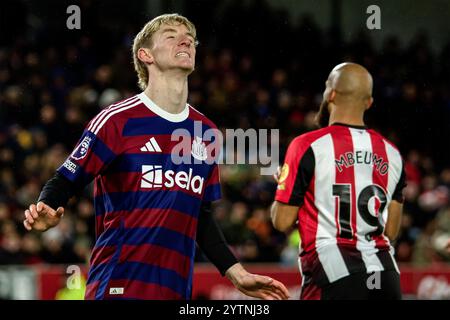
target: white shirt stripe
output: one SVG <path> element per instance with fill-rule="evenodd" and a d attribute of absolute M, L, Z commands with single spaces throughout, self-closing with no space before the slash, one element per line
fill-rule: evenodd
<path fill-rule="evenodd" d="M 99 123 L 102 121 L 107 114 L 123 106 L 128 105 L 137 101 L 138 101 L 138 97 L 137 96 L 133 96 L 121 102 L 114 104 L 110 105 L 110 106 L 99 113 L 91 122 L 87 129 L 89 131 L 94 132 Z"/>
<path fill-rule="evenodd" d="M 380 271 L 384 270 L 383 266 L 376 254 L 377 250 L 375 240 L 368 241 L 365 237 L 366 234 L 376 230 L 376 227 L 371 226 L 365 222 L 360 213 L 357 205 L 356 204 L 357 216 L 356 223 L 357 221 L 357 240 L 356 247 L 361 253 L 367 272 Z M 366 187 L 373 184 L 373 164 L 359 163 L 355 161 L 354 168 L 354 172 L 355 194 L 357 198 L 360 195 L 362 190 Z M 349 128 L 352 138 L 354 154 L 360 150 L 364 160 L 365 152 L 372 154 L 372 144 L 370 135 L 366 130 Z M 370 209 L 368 210 L 373 213 L 375 212 L 374 200 L 369 202 Z"/>
<path fill-rule="evenodd" d="M 388 180 L 388 197 L 389 201 L 391 200 L 394 192 L 396 188 L 402 172 L 403 166 L 402 158 L 400 154 L 391 144 L 384 140 L 387 155 L 389 163 Z M 394 253 L 394 249 L 392 246 L 390 252 L 393 262 L 397 272 L 400 273 L 398 266 L 394 258 L 393 259 Z M 388 210 L 383 214 L 384 221 L 387 221 L 388 215 Z"/>
<path fill-rule="evenodd" d="M 94 134 L 96 135 L 106 122 L 106 121 L 114 115 L 121 112 L 129 109 L 141 104 L 142 102 L 139 100 L 133 104 L 123 107 L 120 108 L 108 113 L 104 118 L 93 131 Z"/>
<path fill-rule="evenodd" d="M 88 130 L 92 132 L 93 127 L 98 123 L 98 121 L 102 119 L 105 114 L 111 111 L 111 109 L 112 109 L 117 106 L 119 107 L 126 103 L 136 99 L 136 95 L 125 100 L 111 105 L 103 110 L 98 114 L 92 120 L 87 129 Z"/>
<path fill-rule="evenodd" d="M 384 141 L 384 142 L 389 163 L 388 178 L 388 199 L 391 200 L 402 172 L 402 159 L 400 153 L 393 147 L 388 142 Z"/>
<path fill-rule="evenodd" d="M 349 273 L 337 243 L 336 235 L 337 229 L 335 222 L 335 201 L 332 192 L 332 186 L 335 182 L 336 176 L 333 141 L 331 135 L 327 134 L 311 144 L 315 157 L 316 164 L 315 167 L 315 204 L 318 210 L 318 221 L 316 239 L 316 248 L 318 257 L 327 276 L 330 283 L 348 275 Z M 320 186 L 329 186 L 329 189 L 320 188 Z"/>

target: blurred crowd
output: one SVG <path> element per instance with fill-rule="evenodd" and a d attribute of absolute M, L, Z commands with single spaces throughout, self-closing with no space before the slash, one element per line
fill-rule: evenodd
<path fill-rule="evenodd" d="M 450 234 L 450 159 L 448 147 L 450 135 L 450 43 L 439 52 L 432 51 L 425 33 L 419 33 L 411 43 L 404 43 L 396 36 L 387 36 L 382 47 L 375 48 L 368 33 L 360 32 L 350 41 L 340 41 L 338 28 L 326 31 L 320 29 L 311 17 L 304 16 L 295 27 L 287 23 L 286 12 L 259 6 L 236 9 L 237 3 L 232 2 L 213 28 L 208 28 L 208 18 L 194 11 L 185 13 L 197 25 L 200 43 L 198 48 L 196 69 L 190 77 L 189 103 L 207 115 L 222 129 L 231 128 L 280 129 L 280 162 L 290 140 L 297 135 L 315 129 L 313 118 L 321 101 L 325 80 L 333 66 L 342 61 L 353 61 L 364 64 L 373 75 L 375 104 L 367 115 L 367 123 L 398 145 L 405 161 L 408 185 L 405 191 L 405 208 L 400 237 L 395 243 L 398 261 L 420 265 L 450 262 L 443 245 Z M 139 93 L 130 50 L 133 36 L 146 20 L 128 26 L 85 32 L 74 31 L 69 37 L 48 40 L 45 24 L 30 40 L 22 33 L 0 46 L 0 264 L 71 263 L 86 263 L 95 240 L 91 185 L 69 203 L 64 218 L 57 227 L 42 234 L 25 232 L 22 224 L 24 208 L 36 201 L 43 185 L 71 152 L 88 121 L 102 109 L 115 101 Z M 214 208 L 215 215 L 228 241 L 236 255 L 245 262 L 280 262 L 291 266 L 297 262 L 298 246 L 301 240 L 296 231 L 286 235 L 275 231 L 270 222 L 269 209 L 277 186 L 270 176 L 261 176 L 258 165 L 221 165 L 221 180 L 224 198 Z M 205 261 L 200 252 L 196 260 Z"/>

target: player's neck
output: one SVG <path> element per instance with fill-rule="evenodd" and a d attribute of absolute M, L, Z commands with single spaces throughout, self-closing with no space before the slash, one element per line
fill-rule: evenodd
<path fill-rule="evenodd" d="M 330 125 L 334 123 L 338 123 L 355 126 L 365 126 L 364 120 L 362 115 L 360 116 L 356 116 L 353 114 L 340 114 L 331 112 L 329 119 L 329 125 Z"/>
<path fill-rule="evenodd" d="M 164 110 L 170 113 L 177 114 L 181 112 L 185 109 L 188 95 L 188 82 L 186 76 L 175 75 L 169 76 L 159 75 L 149 79 L 149 84 L 144 92 L 154 103 Z"/>

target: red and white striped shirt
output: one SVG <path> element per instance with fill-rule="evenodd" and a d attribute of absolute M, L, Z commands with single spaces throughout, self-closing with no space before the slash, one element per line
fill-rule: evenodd
<path fill-rule="evenodd" d="M 399 271 L 393 256 L 393 249 L 388 239 L 383 233 L 387 219 L 389 203 L 393 200 L 403 201 L 402 190 L 405 185 L 405 177 L 402 158 L 395 146 L 375 131 L 359 126 L 350 126 L 336 123 L 328 127 L 298 136 L 290 143 L 281 173 L 275 199 L 280 202 L 299 207 L 298 216 L 298 224 L 301 240 L 299 263 L 304 285 L 312 281 L 317 285 L 322 286 L 354 273 L 393 270 Z"/>

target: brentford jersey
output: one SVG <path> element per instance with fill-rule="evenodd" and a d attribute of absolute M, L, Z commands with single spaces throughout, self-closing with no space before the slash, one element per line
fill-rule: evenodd
<path fill-rule="evenodd" d="M 189 299 L 191 294 L 197 224 L 201 201 L 213 201 L 220 198 L 219 176 L 217 163 L 208 158 L 207 147 L 211 141 L 202 140 L 208 129 L 216 129 L 215 125 L 202 114 L 187 104 L 180 114 L 169 114 L 158 106 L 142 93 L 112 105 L 101 112 L 88 124 L 77 146 L 58 171 L 77 185 L 84 186 L 94 179 L 94 197 L 96 217 L 96 241 L 91 258 L 86 294 L 86 299 Z"/>
<path fill-rule="evenodd" d="M 395 146 L 376 132 L 365 127 L 350 126 L 336 123 L 328 127 L 301 135 L 294 139 L 289 146 L 281 172 L 275 199 L 280 202 L 299 207 L 298 216 L 298 227 L 301 238 L 299 262 L 304 285 L 312 281 L 317 285 L 323 286 L 353 273 L 394 270 L 399 271 L 393 256 L 393 249 L 384 233 L 388 212 L 388 206 L 392 200 L 403 202 L 402 190 L 405 185 L 405 177 L 402 158 Z"/>

